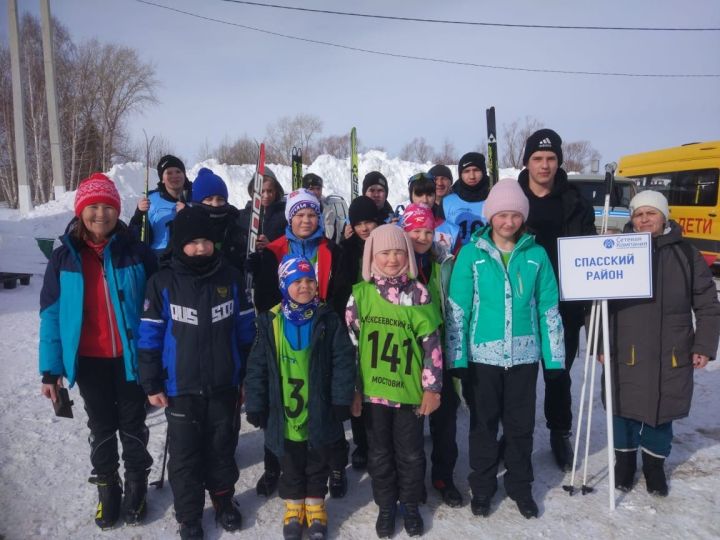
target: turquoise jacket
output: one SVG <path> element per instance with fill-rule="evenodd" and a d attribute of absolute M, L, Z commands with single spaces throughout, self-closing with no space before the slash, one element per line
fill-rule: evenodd
<path fill-rule="evenodd" d="M 63 245 L 54 250 L 47 266 L 40 297 L 39 370 L 41 374 L 62 376 L 68 379 L 68 385 L 73 386 L 76 379 L 77 355 L 83 321 L 83 305 L 84 283 L 81 257 L 75 239 L 71 232 L 77 220 L 73 220 L 61 240 Z M 104 250 L 104 265 L 108 287 L 122 344 L 126 381 L 136 380 L 137 368 L 136 338 L 142 312 L 147 278 L 158 266 L 153 254 L 145 245 L 131 239 L 125 225 L 120 222 Z"/>
<path fill-rule="evenodd" d="M 543 359 L 547 369 L 562 369 L 564 365 L 564 350 L 563 329 L 558 307 L 558 289 L 552 266 L 544 249 L 536 244 L 533 235 L 523 234 L 515 246 L 506 270 L 499 252 L 492 241 L 490 226 L 473 233 L 471 241 L 460 250 L 451 277 L 446 312 L 446 362 L 453 368 L 467 367 L 469 362 L 474 362 L 504 367 L 533 363 Z"/>

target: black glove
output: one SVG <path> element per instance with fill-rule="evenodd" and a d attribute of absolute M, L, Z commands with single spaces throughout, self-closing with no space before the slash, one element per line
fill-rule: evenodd
<path fill-rule="evenodd" d="M 332 408 L 333 415 L 336 420 L 341 423 L 351 418 L 351 410 L 349 405 L 333 405 Z"/>
<path fill-rule="evenodd" d="M 268 411 L 261 411 L 259 412 L 246 412 L 246 418 L 249 423 L 257 428 L 264 429 L 267 427 L 268 415 Z"/>
<path fill-rule="evenodd" d="M 565 369 L 546 369 L 544 373 L 544 376 L 545 380 L 549 380 L 550 381 L 558 379 L 565 373 Z"/>

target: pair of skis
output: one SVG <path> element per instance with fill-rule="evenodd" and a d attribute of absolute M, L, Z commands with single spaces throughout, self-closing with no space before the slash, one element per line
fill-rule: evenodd
<path fill-rule="evenodd" d="M 246 260 L 249 259 L 250 255 L 256 251 L 256 244 L 259 233 L 261 215 L 261 195 L 265 165 L 265 146 L 262 142 L 259 148 L 259 152 L 254 179 L 252 203 L 252 213 L 250 223 Z M 246 289 L 249 298 L 252 298 L 253 282 L 253 277 L 251 272 L 246 271 Z"/>
<path fill-rule="evenodd" d="M 292 172 L 292 190 L 295 191 L 301 188 L 302 184 L 302 149 L 299 147 L 293 147 L 292 152 L 291 170 Z"/>

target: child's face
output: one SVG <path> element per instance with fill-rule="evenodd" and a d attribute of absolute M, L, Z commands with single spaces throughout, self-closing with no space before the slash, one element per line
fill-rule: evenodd
<path fill-rule="evenodd" d="M 226 199 L 220 195 L 212 195 L 212 196 L 204 198 L 201 202 L 206 205 L 214 207 L 218 207 L 225 206 L 227 203 Z"/>
<path fill-rule="evenodd" d="M 414 192 L 412 194 L 412 203 L 419 204 L 423 204 L 431 208 L 434 204 L 436 199 L 436 195 L 434 191 L 432 193 L 418 194 Z"/>
<path fill-rule="evenodd" d="M 515 235 L 522 225 L 523 223 L 523 217 L 521 213 L 510 211 L 505 211 L 495 214 L 491 219 L 491 223 L 493 234 L 497 234 L 501 238 L 505 240 L 514 241 Z"/>
<path fill-rule="evenodd" d="M 277 192 L 275 188 L 275 183 L 271 180 L 267 180 L 263 182 L 261 190 L 261 204 L 264 208 L 275 202 L 277 196 Z"/>
<path fill-rule="evenodd" d="M 306 208 L 297 212 L 291 219 L 291 229 L 294 235 L 301 239 L 309 238 L 318 228 L 319 222 L 319 218 L 316 212 L 310 208 Z"/>
<path fill-rule="evenodd" d="M 181 169 L 176 167 L 169 167 L 163 171 L 162 180 L 163 184 L 167 187 L 165 188 L 172 191 L 177 191 L 181 190 L 184 186 L 185 180 L 185 175 Z"/>
<path fill-rule="evenodd" d="M 183 246 L 183 251 L 188 257 L 203 256 L 211 256 L 214 252 L 214 245 L 211 240 L 203 238 L 199 238 L 190 241 Z"/>
<path fill-rule="evenodd" d="M 434 232 L 430 229 L 426 228 L 417 228 L 407 233 L 412 242 L 415 253 L 423 254 L 430 250 L 432 244 Z"/>
<path fill-rule="evenodd" d="M 293 301 L 299 304 L 305 304 L 313 300 L 316 295 L 318 286 L 316 281 L 310 278 L 305 277 L 297 280 L 291 283 L 288 288 L 288 294 Z"/>
<path fill-rule="evenodd" d="M 357 223 L 353 226 L 353 229 L 360 239 L 364 241 L 369 237 L 371 232 L 378 226 L 377 222 L 369 220 L 365 220 Z"/>
<path fill-rule="evenodd" d="M 374 262 L 378 269 L 385 275 L 391 277 L 398 276 L 406 266 L 408 261 L 408 255 L 406 251 L 401 249 L 391 249 L 378 252 L 374 255 Z"/>

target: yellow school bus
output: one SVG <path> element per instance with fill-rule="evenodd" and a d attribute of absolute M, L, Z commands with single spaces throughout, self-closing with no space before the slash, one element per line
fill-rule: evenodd
<path fill-rule="evenodd" d="M 651 189 L 663 193 L 668 200 L 670 207 L 670 217 L 683 228 L 683 235 L 702 252 L 709 264 L 714 265 L 720 264 L 720 205 L 718 201 L 718 187 L 720 172 L 720 141 L 691 143 L 676 147 L 624 156 L 620 160 L 617 174 L 636 180 L 638 190 Z"/>

